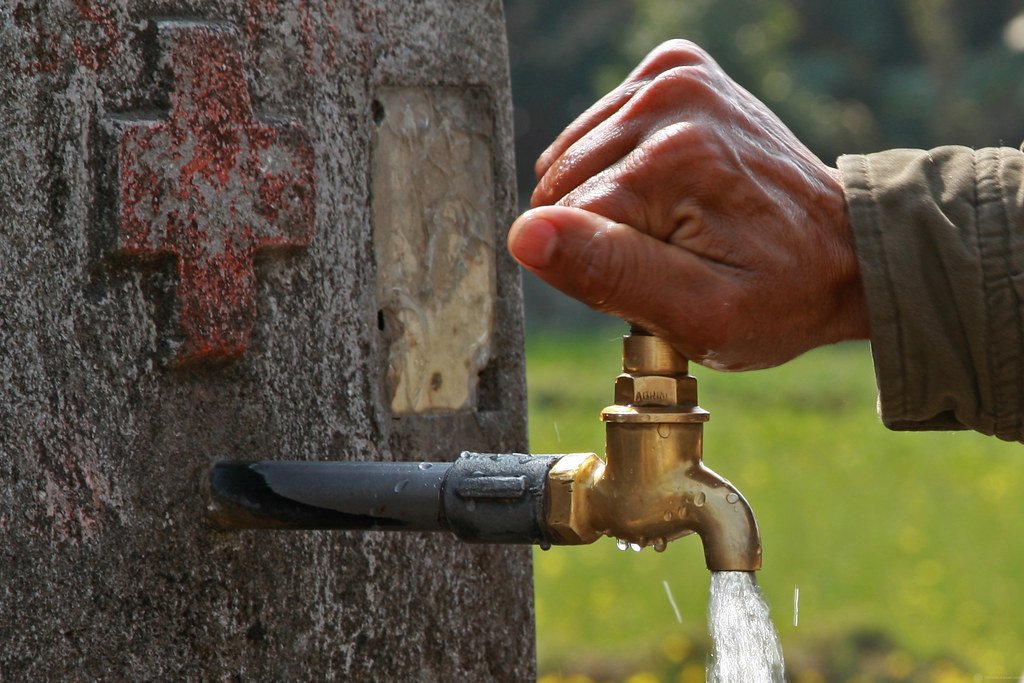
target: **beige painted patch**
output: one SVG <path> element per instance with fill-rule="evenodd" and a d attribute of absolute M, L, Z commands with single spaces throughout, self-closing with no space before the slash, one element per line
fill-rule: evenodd
<path fill-rule="evenodd" d="M 409 88 L 386 88 L 376 97 L 381 106 L 373 163 L 372 192 L 378 304 L 382 312 L 384 338 L 388 344 L 386 382 L 392 410 L 399 414 L 474 408 L 478 375 L 490 358 L 496 288 L 495 273 L 495 223 L 491 118 L 486 99 L 477 91 L 448 88 Z"/>

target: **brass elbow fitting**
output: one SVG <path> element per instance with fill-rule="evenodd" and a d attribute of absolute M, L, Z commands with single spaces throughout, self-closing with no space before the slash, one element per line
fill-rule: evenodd
<path fill-rule="evenodd" d="M 593 454 L 572 454 L 561 457 L 549 470 L 546 518 L 549 533 L 557 544 L 589 544 L 604 534 L 641 547 L 650 546 L 662 551 L 669 541 L 696 532 L 702 539 L 708 568 L 713 571 L 754 571 L 761 567 L 761 543 L 753 513 L 737 488 L 702 464 L 703 423 L 709 419 L 709 413 L 697 405 L 696 379 L 688 374 L 687 361 L 664 340 L 650 335 L 633 333 L 623 338 L 623 372 L 615 380 L 615 404 L 604 409 L 600 417 L 606 424 L 606 457 L 603 461 Z"/>

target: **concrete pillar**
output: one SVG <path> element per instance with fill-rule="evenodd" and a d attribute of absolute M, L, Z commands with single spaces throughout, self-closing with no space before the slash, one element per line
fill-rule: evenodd
<path fill-rule="evenodd" d="M 520 291 L 517 272 L 503 249 L 503 234 L 515 211 L 508 80 L 502 9 L 499 0 L 249 1 L 244 0 L 4 2 L 0 18 L 0 680 L 255 680 L 460 681 L 534 679 L 531 559 L 527 548 L 461 545 L 448 535 L 319 532 L 217 531 L 207 522 L 206 472 L 214 459 L 452 460 L 461 450 L 510 451 L 526 449 Z"/>

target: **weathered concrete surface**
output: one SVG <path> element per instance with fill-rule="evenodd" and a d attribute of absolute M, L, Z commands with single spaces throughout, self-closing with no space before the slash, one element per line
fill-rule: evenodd
<path fill-rule="evenodd" d="M 519 287 L 514 267 L 501 249 L 495 250 L 494 332 L 473 407 L 416 415 L 394 415 L 386 391 L 388 331 L 379 328 L 372 218 L 371 172 L 376 94 L 393 87 L 469 89 L 488 103 L 492 118 L 493 220 L 496 245 L 514 213 L 509 102 L 501 4 L 496 0 L 380 0 L 364 2 L 57 0 L 0 4 L 0 490 L 0 680 L 320 680 L 389 681 L 528 680 L 533 678 L 531 579 L 527 549 L 460 545 L 445 536 L 326 533 L 217 532 L 204 523 L 204 474 L 214 458 L 452 459 L 460 449 L 510 451 L 526 448 Z M 299 130 L 285 154 L 308 145 L 313 181 L 312 224 L 288 250 L 253 249 L 252 313 L 213 306 L 201 313 L 196 335 L 244 329 L 242 342 L 219 354 L 190 348 L 181 257 L 151 236 L 136 253 L 126 247 L 125 206 L 136 197 L 135 216 L 168 216 L 166 200 L 196 214 L 182 225 L 202 227 L 202 259 L 214 259 L 231 239 L 225 225 L 266 225 L 266 234 L 281 234 L 272 208 L 251 198 L 252 188 L 283 169 L 262 157 L 260 172 L 243 173 L 235 157 L 217 157 L 224 166 L 200 168 L 199 137 L 178 148 L 181 158 L 147 148 L 152 172 L 194 173 L 167 197 L 123 194 L 119 131 L 173 119 L 173 68 L 152 17 L 215 21 L 235 36 L 255 121 Z M 234 204 L 219 202 L 218 181 L 236 194 Z M 188 201 L 183 189 L 196 188 L 211 205 Z M 257 156 L 273 146 L 265 141 L 245 148 Z M 302 199 L 287 224 L 302 220 Z M 241 124 L 242 115 L 227 111 L 228 123 Z M 214 303 L 229 296 L 214 287 Z M 302 177 L 302 162 L 288 166 Z"/>
<path fill-rule="evenodd" d="M 389 339 L 386 384 L 392 411 L 402 414 L 475 407 L 479 372 L 489 363 L 494 334 L 495 265 L 496 237 L 493 227 L 494 206 L 491 109 L 486 94 L 455 88 L 391 87 L 377 93 L 375 112 L 378 123 L 372 175 L 372 195 L 382 200 L 373 202 L 374 243 L 377 268 L 377 299 L 383 314 L 378 324 Z"/>

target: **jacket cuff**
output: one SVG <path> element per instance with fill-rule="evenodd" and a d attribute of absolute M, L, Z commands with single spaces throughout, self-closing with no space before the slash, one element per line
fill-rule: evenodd
<path fill-rule="evenodd" d="M 891 429 L 905 430 L 969 428 L 1011 440 L 1024 440 L 1022 397 L 1024 393 L 1024 328 L 1021 302 L 1024 297 L 1024 231 L 1011 228 L 1024 222 L 1021 201 L 1022 154 L 1018 150 L 945 147 L 932 150 L 893 150 L 876 154 L 840 157 L 839 162 L 869 312 L 872 350 L 879 390 L 879 414 Z"/>

